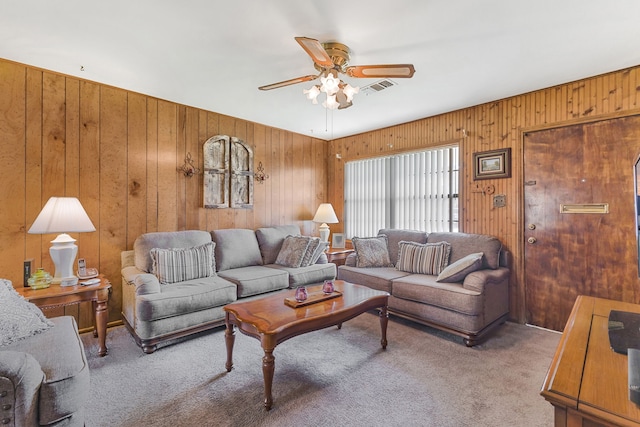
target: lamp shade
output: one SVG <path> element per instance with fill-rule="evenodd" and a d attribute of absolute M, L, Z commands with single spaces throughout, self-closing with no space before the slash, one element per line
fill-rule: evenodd
<path fill-rule="evenodd" d="M 330 203 L 322 203 L 318 208 L 312 222 L 323 223 L 339 223 L 338 219 L 332 206 Z"/>
<path fill-rule="evenodd" d="M 96 230 L 86 212 L 78 199 L 74 197 L 51 197 L 47 202 L 27 233 L 34 234 L 62 233 L 73 232 L 92 232 Z"/>

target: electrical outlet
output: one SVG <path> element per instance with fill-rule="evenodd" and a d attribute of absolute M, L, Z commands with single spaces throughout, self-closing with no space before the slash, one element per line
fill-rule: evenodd
<path fill-rule="evenodd" d="M 506 196 L 504 195 L 497 195 L 493 196 L 493 207 L 496 208 L 505 207 L 506 205 Z"/>

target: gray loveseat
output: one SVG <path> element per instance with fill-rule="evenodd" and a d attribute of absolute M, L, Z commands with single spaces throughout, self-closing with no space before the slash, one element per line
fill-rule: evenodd
<path fill-rule="evenodd" d="M 347 258 L 345 265 L 338 268 L 338 279 L 390 292 L 389 307 L 390 313 L 463 337 L 466 346 L 473 346 L 509 317 L 509 282 L 510 272 L 507 261 L 508 255 L 497 238 L 486 235 L 458 233 L 428 233 L 406 230 L 381 229 L 375 239 L 370 240 L 353 238 L 355 252 Z M 368 246 L 374 244 L 381 246 L 381 239 L 385 242 L 388 258 L 382 260 L 374 256 L 374 260 L 366 259 Z M 426 249 L 440 251 L 437 255 L 446 255 L 446 259 L 424 256 Z M 426 263 L 429 274 L 417 273 Z M 411 259 L 412 254 L 423 254 L 423 259 L 416 255 Z M 431 248 L 426 248 L 424 244 L 430 244 Z M 362 248 L 359 254 L 358 245 Z"/>
<path fill-rule="evenodd" d="M 195 230 L 149 233 L 139 236 L 134 243 L 134 250 L 122 252 L 123 322 L 145 353 L 153 353 L 159 343 L 223 325 L 224 321 L 224 306 L 241 298 L 247 298 L 292 287 L 315 284 L 336 277 L 336 265 L 328 262 L 318 238 L 300 236 L 300 230 L 295 224 L 256 229 L 223 229 L 210 232 Z M 184 259 L 210 259 L 212 264 L 187 262 L 185 266 Z M 167 260 L 182 260 L 166 267 Z M 186 274 L 189 280 L 178 280 Z"/>

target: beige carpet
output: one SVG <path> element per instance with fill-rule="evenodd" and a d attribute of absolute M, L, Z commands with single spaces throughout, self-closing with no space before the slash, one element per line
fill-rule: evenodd
<path fill-rule="evenodd" d="M 331 328 L 296 337 L 278 346 L 275 351 L 274 408 L 267 413 L 263 408 L 262 352 L 258 341 L 237 332 L 234 353 L 234 369 L 228 374 L 224 368 L 226 355 L 223 328 L 160 349 L 151 355 L 145 355 L 123 327 L 109 328 L 107 343 L 110 352 L 105 358 L 98 358 L 96 341 L 91 334 L 83 334 L 91 371 L 91 393 L 86 426 L 435 426 L 553 426 L 553 407 L 540 396 L 539 392 L 559 339 L 560 334 L 508 322 L 484 344 L 468 349 L 458 339 L 419 325 L 392 317 L 388 329 L 389 344 L 386 351 L 381 350 L 378 317 L 372 313 L 366 313 L 342 325 L 342 329 Z"/>

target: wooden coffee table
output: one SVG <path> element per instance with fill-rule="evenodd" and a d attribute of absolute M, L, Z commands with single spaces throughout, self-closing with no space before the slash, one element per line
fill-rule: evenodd
<path fill-rule="evenodd" d="M 226 368 L 228 372 L 233 368 L 232 356 L 235 337 L 234 325 L 244 334 L 260 340 L 263 349 L 264 405 L 267 410 L 271 409 L 273 401 L 272 394 L 275 360 L 273 353 L 276 346 L 282 342 L 298 335 L 336 325 L 340 327 L 342 323 L 370 310 L 379 309 L 379 313 L 382 337 L 381 342 L 382 348 L 386 349 L 387 343 L 386 334 L 388 319 L 387 307 L 389 294 L 386 292 L 374 290 L 367 287 L 338 280 L 334 282 L 336 290 L 343 295 L 297 308 L 286 305 L 284 299 L 294 296 L 295 291 L 291 290 L 248 301 L 243 301 L 229 304 L 224 307 L 226 323 L 225 337 L 227 352 Z M 311 286 L 307 288 L 310 295 L 321 291 L 321 286 Z"/>

